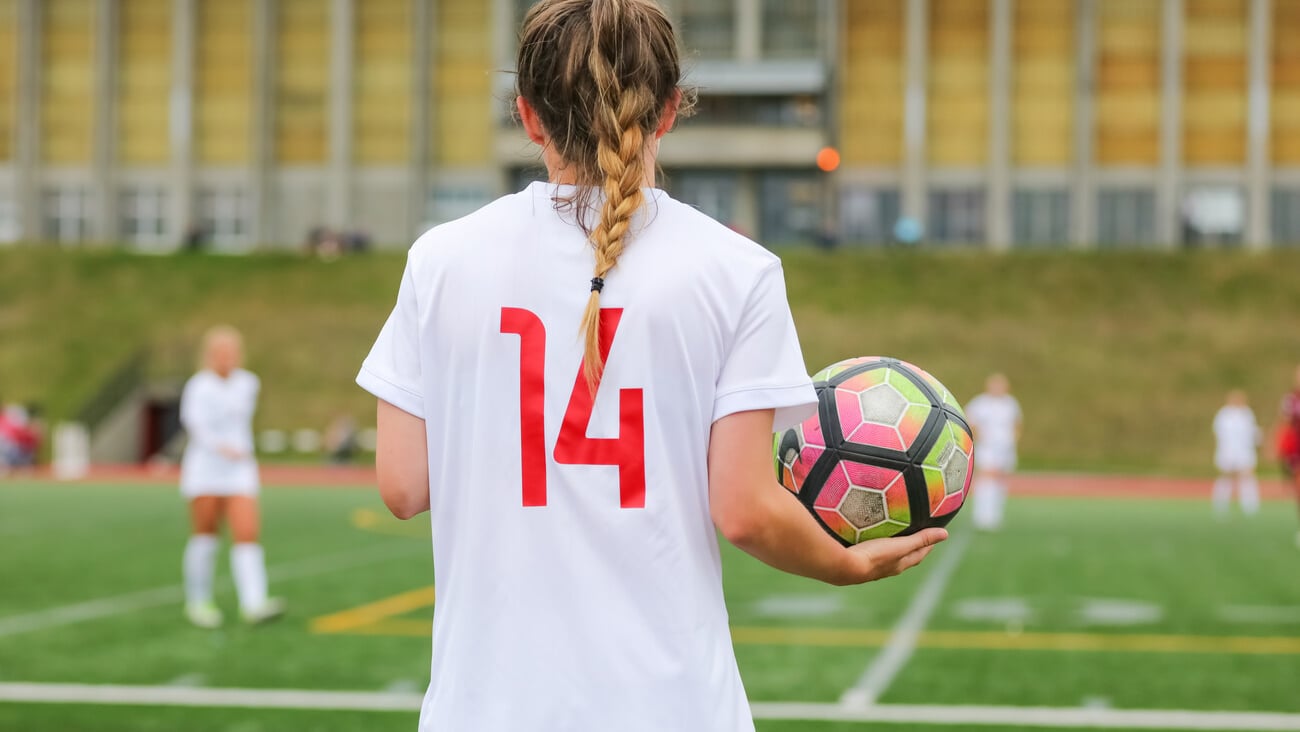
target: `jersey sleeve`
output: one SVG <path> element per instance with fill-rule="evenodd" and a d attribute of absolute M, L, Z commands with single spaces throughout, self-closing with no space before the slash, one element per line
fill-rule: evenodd
<path fill-rule="evenodd" d="M 358 385 L 375 396 L 416 417 L 425 418 L 421 379 L 422 372 L 419 343 L 419 314 L 410 261 L 409 260 L 399 288 L 397 302 L 369 354 L 364 361 L 356 380 Z"/>
<path fill-rule="evenodd" d="M 760 275 L 749 297 L 719 374 L 715 392 L 713 422 L 737 412 L 775 409 L 773 431 L 787 429 L 812 415 L 816 411 L 817 397 L 807 372 L 786 294 L 783 272 L 778 261 Z"/>

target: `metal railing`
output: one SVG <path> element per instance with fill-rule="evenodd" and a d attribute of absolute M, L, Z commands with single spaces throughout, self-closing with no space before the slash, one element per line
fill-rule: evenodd
<path fill-rule="evenodd" d="M 128 356 L 87 400 L 76 413 L 76 420 L 93 433 L 100 423 L 129 395 L 144 385 L 147 374 L 149 355 L 147 349 L 141 348 Z"/>

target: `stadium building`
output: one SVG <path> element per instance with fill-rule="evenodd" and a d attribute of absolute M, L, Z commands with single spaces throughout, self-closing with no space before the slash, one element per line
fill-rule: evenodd
<path fill-rule="evenodd" d="M 701 90 L 700 113 L 666 141 L 662 159 L 673 194 L 771 245 L 808 241 L 877 244 L 893 240 L 908 220 L 934 245 L 1009 247 L 1168 247 L 1205 243 L 1259 247 L 1300 245 L 1300 0 L 667 0 L 690 52 L 690 78 Z M 197 230 L 219 250 L 241 251 L 264 243 L 297 244 L 316 227 L 365 232 L 378 243 L 402 245 L 428 225 L 457 217 L 538 175 L 537 157 L 510 118 L 515 31 L 529 0 L 0 0 L 0 241 L 123 242 L 143 250 L 168 252 Z M 818 168 L 822 148 L 838 150 L 840 163 L 831 173 Z"/>

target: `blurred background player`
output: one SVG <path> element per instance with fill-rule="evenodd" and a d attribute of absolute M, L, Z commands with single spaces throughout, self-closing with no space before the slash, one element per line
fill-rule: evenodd
<path fill-rule="evenodd" d="M 224 618 L 213 601 L 213 579 L 219 542 L 218 533 L 224 520 L 232 536 L 231 566 L 243 619 L 252 624 L 272 619 L 283 613 L 283 601 L 267 597 L 267 580 L 263 550 L 259 542 L 259 474 L 254 452 L 252 421 L 260 388 L 259 378 L 242 368 L 243 350 L 241 333 L 230 327 L 222 326 L 211 329 L 203 338 L 202 369 L 186 383 L 181 400 L 181 421 L 189 436 L 182 462 L 181 494 L 189 500 L 192 532 L 182 559 L 186 599 L 185 614 L 192 623 L 203 628 L 217 628 Z"/>
<path fill-rule="evenodd" d="M 1214 485 L 1212 502 L 1216 515 L 1226 517 L 1229 509 L 1235 481 L 1242 510 L 1247 515 L 1254 515 L 1259 509 L 1259 492 L 1255 473 L 1258 447 L 1261 440 L 1261 433 L 1254 413 L 1248 404 L 1247 394 L 1242 390 L 1236 389 L 1228 393 L 1225 405 L 1217 412 L 1213 422 L 1213 429 L 1216 440 L 1215 464 L 1220 474 Z"/>
<path fill-rule="evenodd" d="M 1292 390 L 1284 396 L 1280 408 L 1277 443 L 1277 449 L 1279 460 L 1292 483 L 1298 508 L 1300 508 L 1300 365 L 1295 370 Z M 1300 549 L 1300 528 L 1296 536 L 1296 546 Z"/>
<path fill-rule="evenodd" d="M 30 468 L 35 465 L 41 442 L 41 431 L 37 425 L 33 411 L 19 404 L 8 404 L 0 408 L 0 477 L 10 470 Z"/>
<path fill-rule="evenodd" d="M 776 568 L 843 585 L 894 575 L 919 562 L 947 533 L 940 529 L 843 548 L 776 479 L 772 469 L 772 435 L 814 413 L 817 402 L 791 318 L 780 261 L 770 252 L 654 187 L 659 141 L 689 104 L 672 23 L 651 0 L 544 0 L 530 9 L 520 35 L 517 106 L 527 134 L 542 150 L 550 179 L 427 233 L 410 251 L 394 308 L 357 378 L 379 400 L 377 465 L 380 493 L 400 519 L 431 511 L 438 604 L 434 617 L 431 680 L 421 711 L 420 730 L 577 730 L 753 732 L 754 725 L 733 649 L 723 593 L 717 533 Z"/>
<path fill-rule="evenodd" d="M 1022 411 L 1017 401 L 1010 393 L 1009 379 L 1001 373 L 994 373 L 987 378 L 985 392 L 975 397 L 966 408 L 966 414 L 974 434 L 976 474 L 972 485 L 973 519 L 976 528 L 987 531 L 997 530 L 1002 525 L 1007 492 L 1006 478 L 1014 471 L 1017 460 L 1017 444 L 1022 430 Z"/>

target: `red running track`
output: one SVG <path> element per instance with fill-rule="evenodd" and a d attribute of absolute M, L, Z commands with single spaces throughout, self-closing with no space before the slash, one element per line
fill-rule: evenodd
<path fill-rule="evenodd" d="M 1206 500 L 1210 495 L 1213 478 L 1174 478 L 1170 477 L 1051 473 L 1026 473 L 1012 476 L 1009 482 L 1012 494 L 1045 497 L 1074 497 Z M 283 465 L 271 464 L 261 466 L 262 482 L 269 487 L 372 487 L 376 481 L 373 466 Z M 180 471 L 174 466 L 100 465 L 93 468 L 79 483 L 177 485 Z M 1291 499 L 1294 489 L 1279 479 L 1261 479 L 1261 493 L 1265 500 Z M 42 481 L 55 481 L 47 468 L 31 473 L 15 475 L 16 479 L 26 478 Z"/>

